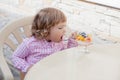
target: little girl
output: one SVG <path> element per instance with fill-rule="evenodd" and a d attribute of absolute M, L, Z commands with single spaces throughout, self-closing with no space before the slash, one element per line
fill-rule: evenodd
<path fill-rule="evenodd" d="M 63 36 L 64 36 L 66 29 L 66 18 L 64 14 L 60 10 L 53 8 L 43 8 L 45 9 L 41 9 L 35 17 L 33 23 L 32 22 L 32 27 L 31 32 L 32 30 L 32 36 L 23 40 L 23 41 L 18 47 L 15 51 L 12 57 L 12 60 L 15 67 L 21 71 L 26 73 L 35 63 L 52 54 L 58 51 L 64 50 L 64 49 L 77 46 L 78 45 L 76 41 L 75 42 L 76 33 L 71 34 L 67 42 L 69 43 L 65 44 L 67 43 L 64 44 Z"/>

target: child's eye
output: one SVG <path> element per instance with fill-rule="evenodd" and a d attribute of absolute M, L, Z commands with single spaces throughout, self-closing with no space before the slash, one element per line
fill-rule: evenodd
<path fill-rule="evenodd" d="M 57 29 L 61 29 L 63 28 L 59 28 Z"/>
<path fill-rule="evenodd" d="M 58 27 L 58 29 L 63 29 L 67 26 L 60 26 L 62 27 Z"/>

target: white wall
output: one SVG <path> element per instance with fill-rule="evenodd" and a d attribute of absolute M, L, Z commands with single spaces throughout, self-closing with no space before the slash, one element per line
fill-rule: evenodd
<path fill-rule="evenodd" d="M 98 3 L 110 6 L 118 8 L 120 8 L 120 0 L 85 0 L 88 1 L 94 2 Z"/>
<path fill-rule="evenodd" d="M 68 23 L 69 27 L 73 28 L 72 29 L 81 30 L 92 31 L 90 30 L 94 31 L 98 31 L 108 35 L 117 36 L 115 37 L 120 37 L 120 10 L 110 8 L 97 5 L 92 4 L 79 1 L 62 1 L 62 3 L 60 3 L 56 6 L 63 10 L 66 14 L 68 18 Z"/>

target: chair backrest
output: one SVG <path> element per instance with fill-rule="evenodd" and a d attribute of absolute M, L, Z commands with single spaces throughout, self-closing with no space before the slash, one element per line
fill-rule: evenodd
<path fill-rule="evenodd" d="M 6 46 L 11 50 L 14 51 L 19 44 L 21 43 L 24 38 L 29 36 L 31 35 L 30 31 L 31 32 L 30 30 L 31 26 L 34 16 L 26 16 L 28 17 L 23 17 L 19 19 L 15 20 L 11 22 L 5 26 L 0 30 L 0 67 L 3 74 L 5 80 L 14 80 L 13 75 L 11 72 L 10 68 L 9 68 L 7 63 L 11 64 L 12 65 L 11 61 L 4 56 L 5 45 Z"/>

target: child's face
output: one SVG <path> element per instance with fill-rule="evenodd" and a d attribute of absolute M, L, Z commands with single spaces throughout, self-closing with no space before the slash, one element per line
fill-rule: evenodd
<path fill-rule="evenodd" d="M 58 42 L 62 41 L 64 35 L 66 31 L 66 22 L 62 23 L 60 23 L 57 25 L 51 28 L 50 31 L 49 39 L 54 42 Z"/>

